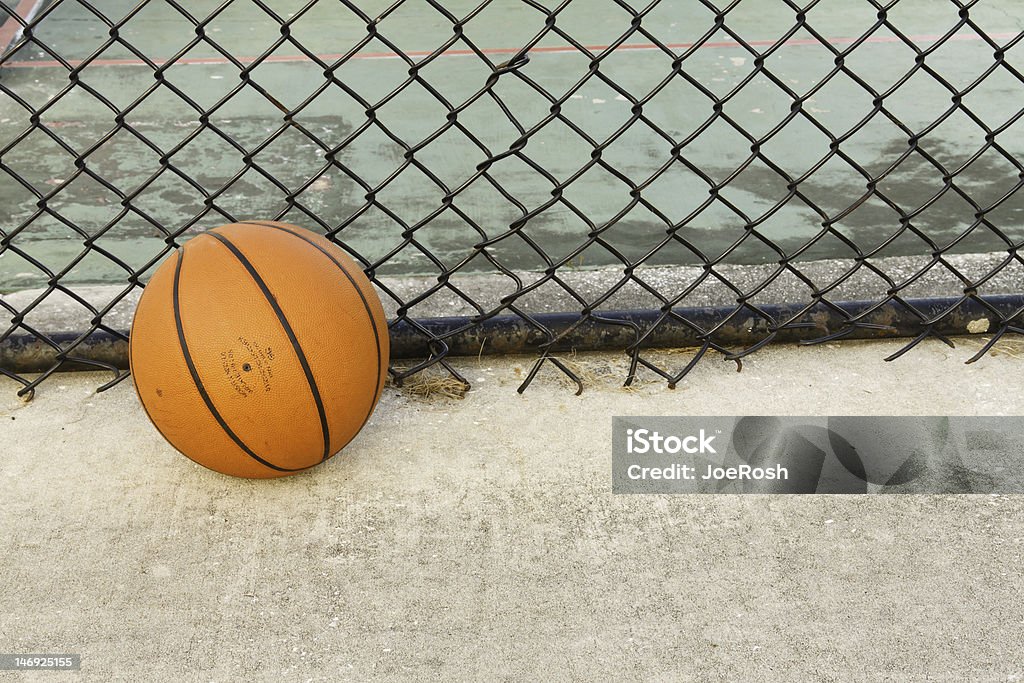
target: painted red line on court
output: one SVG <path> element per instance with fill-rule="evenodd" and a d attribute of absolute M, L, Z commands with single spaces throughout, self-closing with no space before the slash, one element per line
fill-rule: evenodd
<path fill-rule="evenodd" d="M 138 59 L 95 59 L 90 61 L 82 60 L 67 60 L 66 64 L 55 60 L 28 61 L 22 60 L 4 63 L 0 66 L 12 68 L 77 68 L 87 63 L 87 67 L 149 66 L 145 61 Z M 257 56 L 234 57 L 240 64 L 267 63 L 294 63 L 311 61 L 305 54 L 292 55 L 271 55 L 261 59 Z M 670 43 L 663 46 L 674 51 L 690 49 L 698 45 L 702 49 L 742 48 L 743 44 L 736 41 L 708 42 L 699 43 Z M 231 64 L 230 60 L 222 56 L 184 57 L 172 61 L 176 65 L 220 65 Z M 529 54 L 582 54 L 574 46 L 538 46 L 529 50 Z M 401 55 L 393 52 L 359 52 L 349 56 L 350 60 L 402 59 Z M 660 47 L 653 44 L 622 44 L 614 51 L 658 51 Z M 512 55 L 519 52 L 520 48 L 486 48 L 478 52 L 488 56 Z M 869 43 L 903 43 L 901 39 L 894 35 L 869 37 L 862 42 Z M 940 39 L 941 35 L 908 36 L 910 41 L 919 46 L 932 43 Z M 822 45 L 821 41 L 812 38 L 786 40 L 785 46 L 807 46 Z M 952 42 L 982 41 L 982 36 L 972 34 L 955 34 L 946 40 Z M 443 51 L 439 56 L 452 57 L 471 56 L 479 53 L 468 49 Z M 320 61 L 330 64 L 344 58 L 344 53 L 315 55 Z M 836 46 L 854 44 L 860 38 L 827 38 L 827 43 Z M 404 55 L 411 58 L 424 58 L 433 55 L 435 51 L 410 51 Z M 777 43 L 772 40 L 753 40 L 746 44 L 752 47 L 769 47 Z M 590 45 L 585 47 L 590 53 L 599 53 L 609 49 L 611 45 Z M 1014 38 L 1019 34 L 989 34 L 991 40 L 1008 40 Z M 157 67 L 167 66 L 169 60 L 152 60 Z"/>
<path fill-rule="evenodd" d="M 6 14 L 1 15 L 7 18 L 0 27 L 0 55 L 4 52 L 18 39 L 23 28 L 22 24 L 15 18 Z M 44 0 L 21 0 L 14 10 L 16 16 L 26 23 L 30 21 L 37 11 Z"/>

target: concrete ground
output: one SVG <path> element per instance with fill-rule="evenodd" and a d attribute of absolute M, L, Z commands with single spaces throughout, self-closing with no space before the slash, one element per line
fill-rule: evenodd
<path fill-rule="evenodd" d="M 732 364 L 702 363 L 676 392 L 652 380 L 631 392 L 617 388 L 620 356 L 588 356 L 574 361 L 588 370 L 589 390 L 577 399 L 557 374 L 544 372 L 523 397 L 514 391 L 530 359 L 459 359 L 475 388 L 464 399 L 420 398 L 413 388 L 388 389 L 371 423 L 345 453 L 314 471 L 284 480 L 259 482 L 232 479 L 204 470 L 174 452 L 147 421 L 128 382 L 96 396 L 101 374 L 66 374 L 47 382 L 29 405 L 18 402 L 12 382 L 0 381 L 0 453 L 4 473 L 0 565 L 0 652 L 82 653 L 81 674 L 28 674 L 14 680 L 635 680 L 1022 680 L 1024 676 L 1024 560 L 1024 498 L 1017 496 L 612 496 L 610 489 L 612 415 L 677 414 L 1024 414 L 1021 360 L 1012 349 L 965 367 L 979 341 L 964 339 L 956 350 L 931 342 L 893 364 L 880 361 L 902 342 L 851 343 L 809 348 L 771 347 L 748 359 L 739 375 Z"/>

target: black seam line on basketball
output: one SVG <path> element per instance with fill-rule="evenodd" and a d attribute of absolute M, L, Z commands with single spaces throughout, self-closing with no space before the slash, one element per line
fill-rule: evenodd
<path fill-rule="evenodd" d="M 267 467 L 277 471 L 286 472 L 298 472 L 309 468 L 290 469 L 277 466 L 260 457 L 249 448 L 230 428 L 215 407 L 199 376 L 189 351 L 183 328 L 180 310 L 179 291 L 180 275 L 185 253 L 185 246 L 180 250 L 180 256 L 175 268 L 172 296 L 174 318 L 180 347 L 187 366 L 194 383 L 209 411 L 229 438 L 250 457 Z"/>
<path fill-rule="evenodd" d="M 130 331 L 129 336 L 129 373 L 132 377 L 132 380 L 136 395 L 146 415 L 150 422 L 167 442 L 173 445 L 174 443 L 168 436 L 153 417 L 146 403 L 138 384 L 134 369 L 134 356 L 132 342 L 132 336 Z M 135 329 L 135 320 L 138 316 L 139 308 L 142 302 L 142 296 L 145 296 L 145 288 L 136 307 L 131 330 Z M 175 258 L 179 258 L 179 253 L 175 251 Z"/>
<path fill-rule="evenodd" d="M 306 377 L 313 399 L 316 405 L 321 425 L 324 445 L 321 463 L 331 456 L 329 427 L 323 402 L 310 366 L 298 340 L 285 315 L 266 283 L 252 264 L 236 246 L 223 235 L 210 231 L 208 234 L 216 239 L 229 249 L 236 258 L 245 268 L 259 288 L 274 311 L 282 327 L 289 339 Z"/>
<path fill-rule="evenodd" d="M 175 441 L 169 437 L 159 425 L 157 421 L 153 416 L 148 407 L 143 397 L 137 382 L 134 382 L 137 395 L 145 413 L 150 421 L 165 440 L 173 446 L 175 445 Z M 207 464 L 194 458 L 185 452 L 178 449 L 183 455 L 191 461 L 204 468 L 222 475 L 223 473 Z M 268 463 L 263 463 L 269 468 L 287 472 L 295 472 L 302 471 L 309 468 L 302 468 L 295 470 L 290 470 L 279 468 Z M 134 362 L 130 344 L 129 361 L 130 371 L 134 378 Z M 175 253 L 175 258 L 184 253 L 184 246 L 180 251 Z M 138 313 L 138 306 L 136 310 L 136 316 Z M 256 459 L 259 460 L 258 456 Z M 133 325 L 134 328 L 134 320 Z M 183 354 L 184 357 L 184 349 Z"/>
<path fill-rule="evenodd" d="M 338 450 L 344 449 L 365 426 L 372 414 L 378 401 L 381 387 L 381 377 L 382 369 L 380 343 L 380 337 L 375 319 L 366 298 L 361 289 L 344 266 L 329 252 L 313 241 L 300 234 L 269 222 L 243 221 L 242 223 L 272 228 L 293 236 L 311 245 L 330 259 L 342 272 L 351 283 L 363 302 L 375 339 L 377 358 L 377 378 L 373 398 L 366 414 L 355 432 Z"/>
<path fill-rule="evenodd" d="M 329 252 L 314 242 L 301 235 L 278 225 L 260 222 L 247 221 L 243 223 L 272 228 L 293 236 L 311 245 L 330 259 L 342 272 L 353 286 L 362 301 L 374 335 L 377 355 L 377 377 L 374 394 L 368 411 L 356 433 L 362 430 L 372 413 L 377 403 L 380 391 L 382 367 L 379 331 L 368 301 L 361 289 L 344 266 Z M 341 446 L 343 449 L 351 440 Z"/>
<path fill-rule="evenodd" d="M 270 222 L 252 221 L 243 221 L 243 223 L 276 229 L 299 239 L 314 247 L 330 259 L 342 272 L 354 287 L 363 304 L 374 335 L 377 354 L 377 384 L 372 405 L 376 404 L 381 378 L 381 362 L 380 339 L 379 331 L 368 301 L 361 289 L 344 266 L 329 252 L 313 241 L 302 235 Z"/>

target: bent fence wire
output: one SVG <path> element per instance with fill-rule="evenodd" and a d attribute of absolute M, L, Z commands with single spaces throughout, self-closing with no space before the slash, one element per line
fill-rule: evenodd
<path fill-rule="evenodd" d="M 110 369 L 120 381 L 130 310 L 154 267 L 199 230 L 246 218 L 280 219 L 321 231 L 359 260 L 382 294 L 400 354 L 417 360 L 390 368 L 396 381 L 438 364 L 460 379 L 453 353 L 530 350 L 540 355 L 524 386 L 549 363 L 579 381 L 558 355 L 565 348 L 620 348 L 632 358 L 626 381 L 650 371 L 676 385 L 710 350 L 736 361 L 773 340 L 819 341 L 862 336 L 911 336 L 907 349 L 928 337 L 988 332 L 979 357 L 1007 332 L 1022 332 L 1024 207 L 1024 85 L 1021 22 L 1015 0 L 806 2 L 788 0 L 605 2 L 380 2 L 255 0 L 106 2 L 5 0 L 0 11 L 0 303 L 10 320 L 0 331 L 0 371 L 29 393 L 55 371 L 72 366 Z M 651 347 L 693 345 L 690 355 L 652 356 Z"/>

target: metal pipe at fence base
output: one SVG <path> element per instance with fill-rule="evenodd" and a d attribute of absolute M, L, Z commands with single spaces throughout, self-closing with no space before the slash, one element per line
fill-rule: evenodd
<path fill-rule="evenodd" d="M 443 339 L 449 355 L 464 356 L 533 353 L 554 337 L 567 333 L 554 348 L 582 351 L 622 350 L 636 343 L 637 329 L 647 331 L 664 315 L 659 309 L 628 311 L 599 311 L 580 323 L 580 314 L 552 313 L 531 315 L 529 320 L 517 315 L 495 316 L 470 325 L 471 318 L 455 317 L 399 321 L 390 327 L 392 359 L 426 358 L 442 349 L 434 339 Z M 844 339 L 858 339 L 912 337 L 921 334 L 925 327 L 922 321 L 942 316 L 932 326 L 933 333 L 948 336 L 983 333 L 997 329 L 1003 319 L 1024 308 L 1024 295 L 985 296 L 986 308 L 977 299 L 939 298 L 905 300 L 905 305 L 893 299 L 878 307 L 863 321 L 871 325 L 854 327 Z M 673 308 L 674 314 L 689 321 L 690 326 L 669 315 L 642 342 L 642 348 L 676 348 L 702 345 L 704 340 L 697 331 L 715 329 L 714 339 L 717 344 L 752 346 L 770 334 L 769 320 L 748 308 L 734 315 L 735 307 Z M 805 325 L 779 328 L 773 342 L 796 342 L 822 338 L 849 327 L 849 319 L 876 305 L 870 302 L 844 302 L 831 305 L 818 303 L 797 320 Z M 97 362 L 123 369 L 128 368 L 128 344 L 123 338 L 105 331 L 96 331 L 65 354 L 62 370 L 95 370 Z M 0 368 L 16 373 L 45 372 L 59 359 L 54 346 L 32 335 L 12 335 L 0 344 Z M 777 322 L 795 317 L 805 306 L 801 304 L 759 305 L 758 309 Z M 65 349 L 81 336 L 81 332 L 50 335 L 48 340 Z M 908 306 L 919 312 L 923 318 L 911 313 Z"/>
<path fill-rule="evenodd" d="M 624 349 L 636 343 L 637 329 L 647 331 L 664 316 L 662 310 L 635 310 L 631 311 L 600 311 L 581 323 L 579 314 L 539 314 L 530 316 L 537 325 L 520 316 L 496 316 L 453 335 L 468 324 L 465 318 L 439 318 L 417 321 L 417 325 L 445 342 L 452 356 L 533 353 L 551 338 L 538 325 L 546 327 L 554 338 L 575 327 L 552 348 L 582 351 Z M 933 331 L 944 336 L 964 335 L 997 329 L 1000 323 L 998 315 L 975 300 L 950 297 L 906 300 L 906 304 L 921 313 L 924 318 L 910 314 L 910 309 L 894 300 L 877 307 L 864 322 L 872 326 L 855 326 L 845 338 L 864 339 L 915 337 L 923 331 L 922 319 L 932 319 L 947 312 L 933 327 Z M 704 340 L 695 328 L 710 330 L 726 320 L 714 333 L 714 340 L 721 345 L 753 346 L 770 333 L 768 319 L 747 308 L 732 316 L 735 306 L 673 308 L 676 317 L 665 317 L 641 343 L 641 348 L 682 348 L 702 345 Z M 830 306 L 818 303 L 798 319 L 807 326 L 783 328 L 777 331 L 774 341 L 790 343 L 822 338 L 848 327 L 848 319 L 876 306 L 876 302 L 842 302 Z M 410 323 L 400 322 L 391 329 L 392 358 L 421 358 L 428 356 L 428 339 Z M 985 302 L 1002 315 L 1009 316 L 1024 307 L 1024 295 L 985 296 Z M 805 304 L 777 304 L 757 307 L 775 321 L 785 321 L 797 315 L 805 308 Z M 601 321 L 617 321 L 634 324 L 616 324 Z M 692 326 L 678 319 L 685 318 Z"/>

